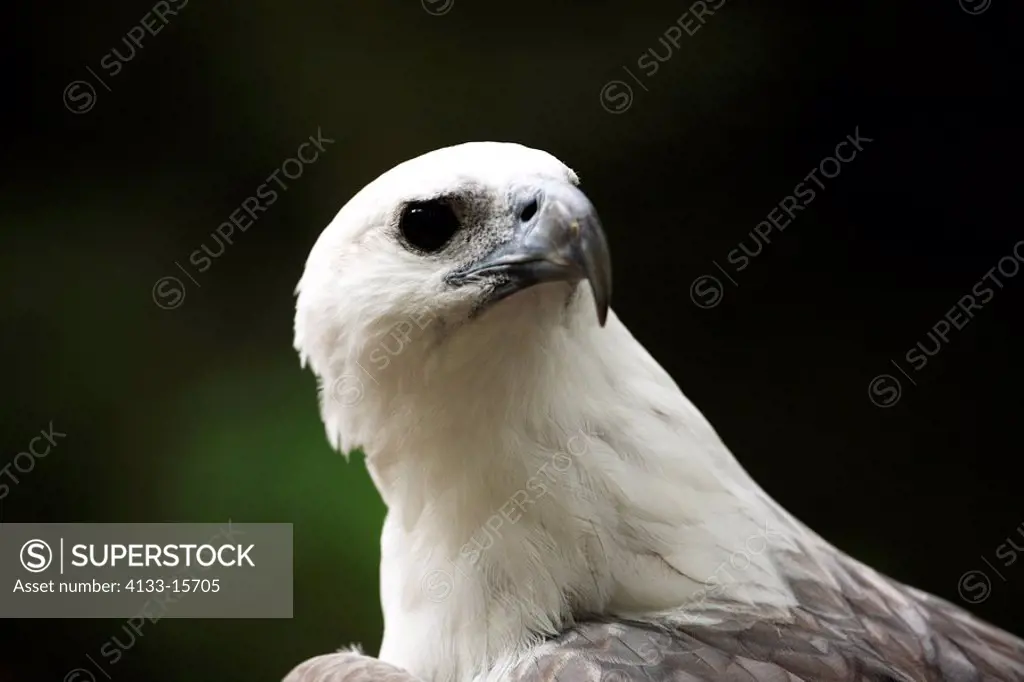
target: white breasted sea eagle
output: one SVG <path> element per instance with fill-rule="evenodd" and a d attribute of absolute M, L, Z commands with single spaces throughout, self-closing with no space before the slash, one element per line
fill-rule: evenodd
<path fill-rule="evenodd" d="M 380 680 L 439 682 L 652 681 L 1024 680 L 1024 643 L 945 601 L 893 581 L 837 550 L 780 507 L 747 474 L 701 414 L 609 308 L 612 278 L 609 249 L 596 212 L 573 171 L 550 154 L 515 144 L 479 142 L 439 149 L 398 165 L 368 185 L 346 204 L 314 245 L 298 287 L 294 345 L 320 380 L 322 416 L 331 442 L 344 453 L 361 446 L 372 478 L 388 508 L 382 535 L 381 594 L 385 628 L 378 660 L 351 650 L 310 659 L 288 675 L 289 682 Z"/>

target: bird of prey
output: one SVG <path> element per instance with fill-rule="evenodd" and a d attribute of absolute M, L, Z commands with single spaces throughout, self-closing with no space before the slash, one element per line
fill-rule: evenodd
<path fill-rule="evenodd" d="M 891 580 L 834 548 L 775 503 L 746 473 L 701 413 L 609 308 L 612 285 L 609 247 L 594 207 L 571 169 L 546 152 L 508 143 L 476 142 L 440 149 L 402 163 L 369 184 L 345 205 L 314 245 L 297 289 L 295 347 L 320 380 L 322 416 L 330 441 L 343 452 L 362 447 L 369 472 L 388 509 L 381 540 L 381 596 L 385 628 L 378 659 L 350 650 L 311 659 L 290 673 L 290 681 L 420 680 L 424 682 L 661 681 L 1024 680 L 1024 641 L 979 620 L 950 603 Z"/>

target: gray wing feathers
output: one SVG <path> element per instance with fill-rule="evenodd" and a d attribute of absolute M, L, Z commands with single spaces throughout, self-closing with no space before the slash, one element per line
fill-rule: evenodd
<path fill-rule="evenodd" d="M 821 556 L 795 555 L 778 558 L 792 567 L 790 584 L 799 605 L 782 618 L 744 613 L 744 604 L 719 603 L 675 620 L 673 624 L 625 621 L 583 623 L 555 640 L 542 644 L 510 677 L 517 682 L 824 682 L 913 681 L 998 682 L 1024 681 L 1024 641 L 980 621 L 952 604 L 892 581 L 843 555 L 827 557 L 823 568 Z"/>
<path fill-rule="evenodd" d="M 694 682 L 773 682 L 905 679 L 887 675 L 885 667 L 875 660 L 846 656 L 841 649 L 823 638 L 813 639 L 800 632 L 780 630 L 768 623 L 755 625 L 742 632 L 720 632 L 707 628 L 688 628 L 668 633 L 650 623 L 585 623 L 538 651 L 536 657 L 513 674 L 511 678 L 524 682 Z M 643 646 L 647 640 L 649 656 L 630 655 Z"/>

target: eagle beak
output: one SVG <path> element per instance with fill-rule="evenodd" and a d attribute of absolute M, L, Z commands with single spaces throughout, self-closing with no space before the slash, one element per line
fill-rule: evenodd
<path fill-rule="evenodd" d="M 449 281 L 457 285 L 488 278 L 498 282 L 487 303 L 492 303 L 537 284 L 557 281 L 576 282 L 585 279 L 590 283 L 596 307 L 599 324 L 604 327 L 609 309 L 612 283 L 610 252 L 596 210 L 584 193 L 570 183 L 552 182 L 544 185 L 538 194 L 535 189 L 519 206 L 519 221 L 511 239 L 479 262 L 449 276 Z"/>

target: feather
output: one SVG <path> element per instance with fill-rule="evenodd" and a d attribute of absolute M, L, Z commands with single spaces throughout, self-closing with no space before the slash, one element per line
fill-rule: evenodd
<path fill-rule="evenodd" d="M 746 621 L 739 629 L 710 626 L 682 625 L 669 629 L 657 622 L 589 622 L 542 644 L 524 656 L 505 679 L 517 682 L 586 682 L 613 678 L 618 682 L 644 681 L 650 678 L 700 680 L 706 682 L 800 680 L 827 682 L 854 681 L 997 681 L 1024 680 L 1024 642 L 971 617 L 953 605 L 890 580 L 847 557 L 838 556 L 833 571 L 842 578 L 842 587 L 824 589 L 803 579 L 793 582 L 798 604 L 793 609 L 804 617 Z M 645 661 L 628 654 L 646 640 L 655 653 Z M 734 607 L 723 603 L 714 607 L 728 613 Z M 779 557 L 779 562 L 800 561 L 800 557 Z"/>

